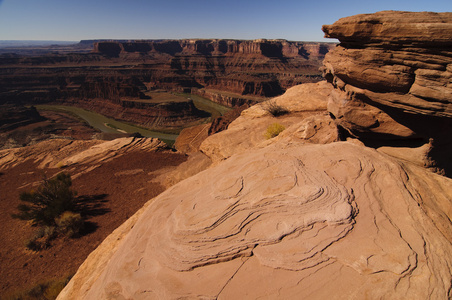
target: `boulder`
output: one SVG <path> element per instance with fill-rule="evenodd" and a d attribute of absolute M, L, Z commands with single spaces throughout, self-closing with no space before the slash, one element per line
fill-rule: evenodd
<path fill-rule="evenodd" d="M 423 12 L 419 13 L 386 11 L 368 15 L 358 15 L 341 19 L 332 25 L 324 25 L 323 29 L 326 37 L 339 39 L 342 43 L 326 56 L 323 67 L 325 78 L 340 90 L 346 92 L 343 96 L 346 101 L 356 98 L 364 102 L 373 103 L 380 106 L 397 109 L 409 114 L 452 118 L 452 86 L 450 85 L 452 66 L 452 13 L 433 13 Z"/>

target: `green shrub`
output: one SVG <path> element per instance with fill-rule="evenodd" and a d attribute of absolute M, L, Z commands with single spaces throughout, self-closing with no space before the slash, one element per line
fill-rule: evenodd
<path fill-rule="evenodd" d="M 277 104 L 275 100 L 271 99 L 272 100 L 265 101 L 263 104 L 263 109 L 267 111 L 272 115 L 276 117 L 287 114 L 290 112 L 285 108 L 280 105 Z"/>
<path fill-rule="evenodd" d="M 59 232 L 69 237 L 73 237 L 77 236 L 80 232 L 84 225 L 84 221 L 80 214 L 69 211 L 66 211 L 59 217 L 55 220 Z"/>
<path fill-rule="evenodd" d="M 265 136 L 267 139 L 270 139 L 277 136 L 283 131 L 285 130 L 285 127 L 283 125 L 276 123 L 274 123 L 269 126 L 268 126 L 266 131 Z"/>
<path fill-rule="evenodd" d="M 25 220 L 32 220 L 34 225 L 55 226 L 55 219 L 61 215 L 65 211 L 71 211 L 75 209 L 75 195 L 77 194 L 70 189 L 72 182 L 69 174 L 63 172 L 58 174 L 56 177 L 49 179 L 44 179 L 42 184 L 38 187 L 36 191 L 23 192 L 20 196 L 20 200 L 28 204 L 20 204 L 18 207 L 19 213 L 13 215 L 13 217 Z"/>

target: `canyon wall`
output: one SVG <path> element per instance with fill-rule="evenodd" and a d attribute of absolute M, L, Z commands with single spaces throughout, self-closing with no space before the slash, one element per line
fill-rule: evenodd
<path fill-rule="evenodd" d="M 334 47 L 333 43 L 290 42 L 283 40 L 262 40 L 250 41 L 228 40 L 164 40 L 162 41 L 131 41 L 127 42 L 111 41 L 103 41 L 93 42 L 94 51 L 89 54 L 75 54 L 36 56 L 22 56 L 11 54 L 2 54 L 0 62 L 0 91 L 3 101 L 25 100 L 62 98 L 74 96 L 84 97 L 88 93 L 106 99 L 113 97 L 142 97 L 141 91 L 160 89 L 189 92 L 193 89 L 208 89 L 235 93 L 236 97 L 247 96 L 269 97 L 281 94 L 285 90 L 294 85 L 322 80 L 321 73 L 318 69 L 326 53 Z M 112 83 L 121 85 L 121 90 L 106 94 L 106 87 Z"/>
<path fill-rule="evenodd" d="M 158 115 L 160 127 L 180 126 L 204 118 L 204 114 L 196 109 L 189 100 L 184 106 L 189 109 L 181 112 L 178 117 L 176 110 L 167 111 L 175 117 L 167 118 L 161 113 L 166 105 L 156 105 L 149 93 L 156 90 L 192 93 L 206 97 L 223 105 L 232 107 L 244 104 L 254 104 L 268 97 L 279 95 L 286 89 L 297 84 L 320 81 L 321 77 L 320 66 L 325 53 L 335 44 L 292 42 L 281 40 L 260 40 L 250 41 L 228 40 L 160 40 L 154 41 L 82 41 L 83 48 L 92 42 L 94 50 L 90 53 L 52 54 L 36 56 L 29 56 L 10 54 L 1 54 L 0 65 L 0 103 L 11 103 L 17 105 L 36 104 L 54 102 L 96 108 L 109 101 L 109 106 L 116 106 L 116 111 L 123 109 L 130 118 L 126 120 L 143 124 L 142 120 L 146 118 L 155 119 L 144 123 L 153 123 Z M 130 110 L 133 101 L 135 110 Z M 118 117 L 114 113 L 109 117 Z"/>
<path fill-rule="evenodd" d="M 198 88 L 213 89 L 231 92 L 241 95 L 252 95 L 264 97 L 269 97 L 281 94 L 287 88 L 297 84 L 317 81 L 321 79 L 318 69 L 325 54 L 335 45 L 327 43 L 292 42 L 284 40 L 256 40 L 252 41 L 230 40 L 195 40 L 134 41 L 127 42 L 103 41 L 94 43 L 94 52 L 110 57 L 115 57 L 127 61 L 149 60 L 149 58 L 167 60 L 168 65 L 161 65 L 161 72 L 165 71 L 178 74 L 170 79 L 165 75 L 161 83 L 159 78 L 153 78 L 153 82 L 159 87 L 170 89 L 179 88 Z"/>

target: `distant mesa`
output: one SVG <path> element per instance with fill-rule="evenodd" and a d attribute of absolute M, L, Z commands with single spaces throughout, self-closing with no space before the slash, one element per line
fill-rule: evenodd
<path fill-rule="evenodd" d="M 284 40 L 267 40 L 263 39 L 255 40 L 228 40 L 216 39 L 212 40 L 204 39 L 172 40 L 126 41 L 100 41 L 94 42 L 94 52 L 96 52 L 108 55 L 117 56 L 121 53 L 123 54 L 136 52 L 144 54 L 157 53 L 164 53 L 172 55 L 202 55 L 213 56 L 241 54 L 253 54 L 262 55 L 268 57 L 285 58 L 301 56 L 307 59 L 310 56 L 318 57 L 323 55 L 332 47 L 327 43 L 297 42 L 292 42 Z"/>

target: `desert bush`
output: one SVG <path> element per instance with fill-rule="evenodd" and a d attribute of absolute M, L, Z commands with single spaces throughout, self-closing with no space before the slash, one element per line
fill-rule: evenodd
<path fill-rule="evenodd" d="M 55 220 L 58 230 L 58 232 L 65 235 L 69 237 L 73 237 L 77 236 L 80 232 L 84 225 L 84 221 L 80 214 L 69 211 L 67 211 L 63 213 Z"/>
<path fill-rule="evenodd" d="M 272 115 L 276 117 L 290 113 L 289 112 L 287 109 L 280 105 L 276 103 L 277 102 L 273 99 L 266 101 L 261 105 L 263 105 L 263 109 L 270 113 Z"/>
<path fill-rule="evenodd" d="M 265 136 L 268 139 L 270 139 L 277 136 L 283 131 L 285 130 L 285 127 L 282 125 L 278 123 L 274 123 L 268 126 L 266 131 Z"/>
<path fill-rule="evenodd" d="M 51 226 L 55 226 L 55 219 L 59 217 L 64 211 L 71 211 L 75 209 L 75 192 L 71 190 L 72 181 L 69 174 L 63 172 L 58 174 L 56 177 L 49 179 L 44 179 L 42 184 L 36 190 L 32 190 L 28 192 L 24 192 L 20 194 L 20 200 L 28 204 L 20 204 L 18 207 L 19 213 L 13 215 L 13 217 L 25 220 L 32 220 L 34 225 Z"/>
<path fill-rule="evenodd" d="M 65 277 L 67 278 L 63 278 L 49 282 L 43 292 L 44 298 L 47 300 L 51 300 L 56 299 L 59 294 L 67 284 L 69 281 L 71 277 Z"/>
<path fill-rule="evenodd" d="M 54 239 L 57 235 L 56 227 L 52 226 L 44 226 L 42 227 L 41 227 L 34 233 L 32 237 L 25 241 L 25 246 L 29 249 L 34 251 L 38 251 L 49 247 L 50 245 L 50 241 Z"/>

